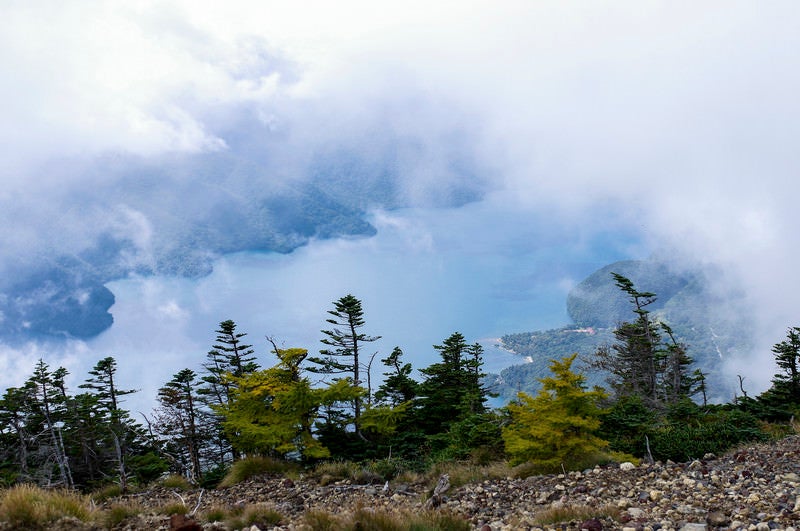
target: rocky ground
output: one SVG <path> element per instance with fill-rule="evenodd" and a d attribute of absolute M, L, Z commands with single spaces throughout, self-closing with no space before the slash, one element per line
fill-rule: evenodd
<path fill-rule="evenodd" d="M 772 529 L 800 529 L 800 436 L 793 436 L 775 443 L 743 447 L 720 458 L 711 455 L 690 463 L 659 463 L 635 467 L 629 463 L 562 475 L 539 476 L 522 479 L 489 480 L 448 489 L 442 496 L 438 509 L 460 514 L 478 530 L 545 529 L 570 530 L 672 530 L 695 531 L 705 529 L 766 531 Z M 322 486 L 314 480 L 261 477 L 230 488 L 211 491 L 180 492 L 187 507 L 233 506 L 267 502 L 283 515 L 285 519 L 277 529 L 302 529 L 303 514 L 312 509 L 339 514 L 359 508 L 426 510 L 429 486 L 420 484 L 354 485 L 343 482 Z M 181 501 L 175 492 L 161 489 L 135 495 L 148 508 Z M 604 516 L 591 520 L 588 516 L 568 517 L 568 521 L 556 524 L 536 523 L 542 515 L 562 510 L 569 515 L 587 507 Z M 170 529 L 168 518 L 149 515 L 126 523 L 125 529 Z M 204 529 L 226 529 L 219 525 L 205 524 Z"/>

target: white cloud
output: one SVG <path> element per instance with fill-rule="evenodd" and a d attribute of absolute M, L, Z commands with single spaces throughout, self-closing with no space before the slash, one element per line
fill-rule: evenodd
<path fill-rule="evenodd" d="M 794 307 L 798 238 L 795 228 L 800 128 L 800 38 L 796 6 L 791 2 L 574 3 L 570 2 L 317 2 L 179 2 L 18 2 L 3 6 L 0 33 L 0 97 L 7 104 L 0 126 L 0 203 L 5 230 L 0 237 L 0 270 L 5 278 L 51 254 L 74 253 L 89 248 L 105 230 L 127 235 L 135 245 L 129 262 L 151 264 L 153 248 L 198 222 L 224 193 L 248 198 L 290 178 L 304 178 L 315 158 L 345 151 L 357 154 L 379 171 L 389 166 L 401 177 L 400 196 L 416 206 L 447 196 L 451 184 L 475 178 L 504 202 L 485 219 L 514 215 L 519 223 L 548 223 L 555 234 L 611 227 L 635 231 L 652 246 L 667 248 L 677 258 L 719 263 L 728 278 L 742 282 L 754 304 L 761 331 L 760 356 L 800 317 Z M 151 196 L 139 189 L 140 176 L 105 170 L 95 157 L 127 152 L 151 163 L 156 155 L 236 150 L 237 173 L 213 180 L 194 167 L 167 176 Z M 463 247 L 470 234 L 461 231 L 451 240 L 432 237 L 426 220 L 403 225 L 389 215 L 376 214 L 379 229 L 402 234 L 420 254 Z M 525 248 L 526 236 L 516 233 L 483 245 L 485 254 L 512 254 Z M 151 304 L 155 312 L 193 307 L 173 293 L 175 306 Z M 268 126 L 257 130 L 241 126 L 245 116 Z M 547 229 L 529 235 L 544 240 Z"/>

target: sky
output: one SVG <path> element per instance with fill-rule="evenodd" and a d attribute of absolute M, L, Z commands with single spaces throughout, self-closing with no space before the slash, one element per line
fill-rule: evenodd
<path fill-rule="evenodd" d="M 745 292 L 758 335 L 752 352 L 731 362 L 731 374 L 746 374 L 756 389 L 769 385 L 771 348 L 798 319 L 796 199 L 800 188 L 800 99 L 800 16 L 793 2 L 320 2 L 194 2 L 5 2 L 0 9 L 0 98 L 5 103 L 0 125 L 0 274 L 4 286 L 54 256 L 81 254 L 109 234 L 129 244 L 114 260 L 127 275 L 106 284 L 116 296 L 113 327 L 94 339 L 32 340 L 23 344 L 0 344 L 0 386 L 18 384 L 39 356 L 80 375 L 99 358 L 115 354 L 133 386 L 149 393 L 207 351 L 217 322 L 233 317 L 260 347 L 265 333 L 313 351 L 330 302 L 350 291 L 362 298 L 388 348 L 399 343 L 417 353 L 459 328 L 471 339 L 562 324 L 567 320 L 561 302 L 570 288 L 595 269 L 617 259 L 669 255 L 677 268 L 713 264 L 720 288 Z M 389 208 L 376 199 L 365 216 L 377 230 L 375 237 L 314 239 L 289 255 L 243 252 L 210 256 L 214 272 L 190 278 L 169 273 L 139 274 L 198 222 L 214 215 L 222 197 L 242 201 L 327 178 L 316 170 L 341 153 L 357 153 L 363 168 L 390 168 L 397 201 Z M 197 161 L 230 160 L 238 170 L 220 176 Z M 468 203 L 448 200 L 461 188 L 474 194 Z M 191 244 L 204 252 L 200 236 Z"/>

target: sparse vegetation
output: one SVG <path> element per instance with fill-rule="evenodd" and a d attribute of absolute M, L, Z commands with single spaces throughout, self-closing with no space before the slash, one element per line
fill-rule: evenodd
<path fill-rule="evenodd" d="M 275 508 L 267 504 L 255 504 L 248 506 L 242 510 L 229 513 L 224 520 L 226 524 L 233 529 L 239 529 L 249 527 L 255 525 L 261 529 L 265 529 L 279 524 L 285 518 Z"/>
<path fill-rule="evenodd" d="M 337 515 L 316 511 L 308 512 L 304 518 L 304 523 L 307 528 L 313 531 L 350 531 L 361 530 L 384 531 L 469 531 L 472 527 L 470 523 L 461 516 L 444 511 L 425 511 L 421 512 L 374 510 L 370 508 L 361 507 L 350 513 Z"/>
<path fill-rule="evenodd" d="M 598 507 L 592 507 L 585 505 L 571 505 L 555 504 L 549 508 L 536 514 L 535 518 L 535 522 L 540 525 L 549 525 L 566 523 L 574 521 L 579 522 L 594 518 L 600 519 L 608 517 L 616 521 L 620 519 L 620 508 L 610 505 L 605 505 Z"/>
<path fill-rule="evenodd" d="M 234 463 L 219 485 L 219 487 L 228 487 L 242 482 L 255 476 L 267 474 L 284 474 L 296 468 L 291 463 L 284 461 L 266 457 L 255 456 L 242 459 Z"/>
<path fill-rule="evenodd" d="M 183 476 L 174 474 L 167 477 L 160 481 L 160 485 L 166 488 L 175 489 L 183 491 L 191 489 L 192 487 L 191 483 Z"/>
<path fill-rule="evenodd" d="M 158 513 L 169 516 L 175 514 L 186 514 L 189 512 L 189 508 L 184 504 L 180 502 L 173 502 L 160 506 L 157 511 Z"/>
<path fill-rule="evenodd" d="M 138 503 L 128 501 L 124 503 L 117 503 L 113 504 L 103 512 L 100 519 L 105 526 L 110 529 L 120 524 L 126 520 L 143 512 L 144 508 Z"/>
<path fill-rule="evenodd" d="M 89 497 L 72 492 L 60 490 L 47 491 L 32 485 L 17 485 L 0 494 L 0 521 L 8 523 L 15 529 L 36 529 L 64 517 L 73 517 L 85 522 L 90 520 L 94 514 Z"/>

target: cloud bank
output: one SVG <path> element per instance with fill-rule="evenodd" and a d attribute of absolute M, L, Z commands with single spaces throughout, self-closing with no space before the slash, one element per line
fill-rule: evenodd
<path fill-rule="evenodd" d="M 278 2 L 94 2 L 74 5 L 40 2 L 4 5 L 0 37 L 1 97 L 7 104 L 0 128 L 0 222 L 0 302 L 4 332 L 92 337 L 110 324 L 108 283 L 132 275 L 202 279 L 221 256 L 245 250 L 289 250 L 320 239 L 371 235 L 392 225 L 369 223 L 364 214 L 406 207 L 447 209 L 483 200 L 494 207 L 483 222 L 513 235 L 480 247 L 453 240 L 453 247 L 474 249 L 476 264 L 490 256 L 524 256 L 525 245 L 544 246 L 549 233 L 590 248 L 618 230 L 634 255 L 653 251 L 675 258 L 676 266 L 715 265 L 721 290 L 733 286 L 746 293 L 759 334 L 753 354 L 763 361 L 786 327 L 798 323 L 795 287 L 798 240 L 795 220 L 800 129 L 797 15 L 791 2 L 658 3 L 480 2 L 386 5 L 362 2 L 313 3 L 300 10 Z M 442 240 L 418 235 L 402 240 L 444 256 L 450 251 Z M 49 305 L 77 318 L 57 326 L 40 310 Z M 165 304 L 162 310 L 186 319 L 195 310 Z M 506 284 L 505 293 L 519 293 L 518 283 Z M 537 223 L 531 236 L 516 229 Z M 765 386 L 769 370 L 753 377 Z M 552 282 L 570 285 L 568 273 Z"/>

